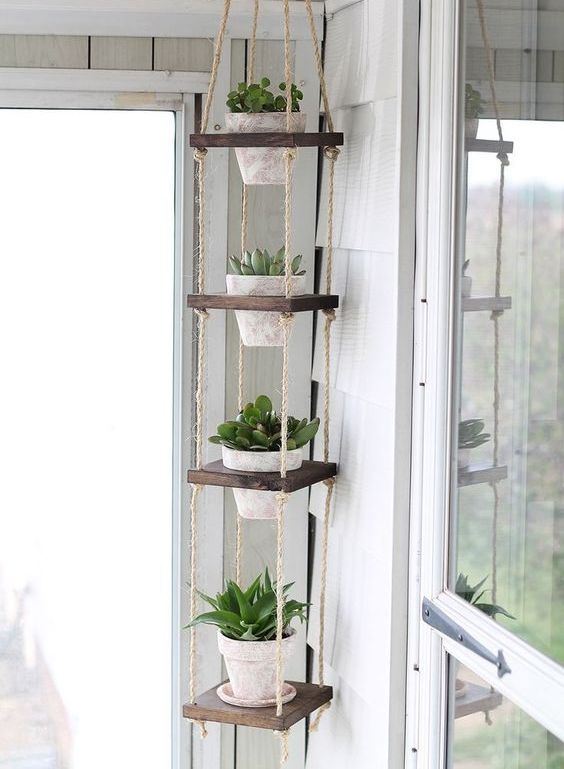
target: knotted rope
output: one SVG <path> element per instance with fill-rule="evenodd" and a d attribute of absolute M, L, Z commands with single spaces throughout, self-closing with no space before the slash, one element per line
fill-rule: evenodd
<path fill-rule="evenodd" d="M 503 132 L 501 122 L 501 117 L 495 81 L 494 60 L 485 14 L 484 0 L 477 0 L 477 5 L 482 39 L 486 55 L 489 85 L 500 145 L 497 157 L 500 162 L 497 215 L 496 244 L 495 297 L 501 296 L 501 280 L 503 241 L 503 220 L 504 204 L 505 170 L 509 163 L 509 159 L 503 148 Z M 499 446 L 500 378 L 500 319 L 503 311 L 495 310 L 490 314 L 494 325 L 494 373 L 493 396 L 494 425 L 493 432 L 493 461 L 494 467 L 498 466 L 499 460 Z M 497 593 L 497 559 L 500 495 L 497 482 L 492 481 L 490 485 L 493 492 L 494 506 L 492 522 L 492 602 L 496 603 Z"/>
<path fill-rule="evenodd" d="M 203 437 L 204 425 L 206 346 L 206 325 L 208 318 L 207 309 L 196 307 L 195 312 L 198 320 L 197 331 L 197 374 L 195 400 L 195 462 L 197 469 L 201 469 L 203 461 Z M 199 295 L 205 293 L 206 265 L 205 172 L 206 148 L 195 148 L 194 157 L 197 167 L 198 211 L 198 241 L 197 289 Z M 190 614 L 191 620 L 195 619 L 197 607 L 197 545 L 198 501 L 203 487 L 199 484 L 193 484 L 190 505 L 190 561 Z M 215 47 L 209 86 L 201 121 L 200 130 L 204 134 L 207 128 L 216 84 L 230 8 L 232 0 L 225 0 L 221 22 Z M 196 670 L 197 654 L 196 631 L 195 627 L 190 627 L 189 680 L 189 701 L 194 704 L 196 692 Z M 205 721 L 194 720 L 199 725 L 202 738 L 207 736 Z"/>
<path fill-rule="evenodd" d="M 279 737 L 281 741 L 280 766 L 282 766 L 287 762 L 289 755 L 289 730 L 282 731 L 274 731 L 275 736 Z"/>

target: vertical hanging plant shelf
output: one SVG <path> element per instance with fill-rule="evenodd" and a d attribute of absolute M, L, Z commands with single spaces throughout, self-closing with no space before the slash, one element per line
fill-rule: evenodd
<path fill-rule="evenodd" d="M 281 491 L 290 493 L 337 476 L 337 467 L 335 463 L 315 461 L 304 461 L 300 468 L 288 472 L 285 478 L 281 477 L 280 472 L 247 472 L 226 468 L 222 461 L 220 460 L 205 465 L 201 470 L 188 470 L 188 482 L 208 486 L 217 486 L 268 491 Z"/>
<path fill-rule="evenodd" d="M 249 147 L 319 147 L 342 146 L 344 142 L 343 132 L 309 133 L 272 132 L 266 133 L 235 133 L 211 134 L 196 133 L 190 135 L 190 146 L 197 148 L 211 148 L 215 147 L 224 148 Z"/>
<path fill-rule="evenodd" d="M 229 704 L 220 699 L 217 693 L 218 687 L 214 687 L 196 698 L 195 703 L 183 705 L 183 716 L 198 721 L 207 721 L 266 729 L 283 732 L 330 701 L 333 694 L 332 687 L 291 681 L 290 684 L 295 688 L 297 693 L 294 699 L 283 705 L 282 714 L 276 716 L 276 707 L 242 707 Z"/>

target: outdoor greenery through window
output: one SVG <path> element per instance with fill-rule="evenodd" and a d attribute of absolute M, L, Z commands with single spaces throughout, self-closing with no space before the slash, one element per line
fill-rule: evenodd
<path fill-rule="evenodd" d="M 564 664 L 564 286 L 564 93 L 559 70 L 551 65 L 562 56 L 546 36 L 546 21 L 536 4 L 511 8 L 485 1 L 485 36 L 480 21 L 480 2 L 462 3 L 462 64 L 460 74 L 458 183 L 457 188 L 455 378 L 453 389 L 453 431 L 451 515 L 450 589 L 536 650 Z M 486 766 L 490 769 L 553 769 L 564 766 L 563 746 L 500 695 L 492 698 L 485 725 L 482 704 L 488 697 L 488 686 L 469 711 L 470 688 L 484 684 L 474 680 L 470 671 L 459 670 L 451 686 L 454 745 L 451 756 L 454 769 Z"/>

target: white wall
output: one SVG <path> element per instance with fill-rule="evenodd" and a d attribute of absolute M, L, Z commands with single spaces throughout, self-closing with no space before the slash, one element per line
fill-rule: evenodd
<path fill-rule="evenodd" d="M 388 0 L 365 0 L 342 8 L 330 2 L 326 36 L 326 73 L 337 127 L 345 131 L 345 144 L 336 169 L 335 252 L 334 290 L 342 299 L 333 331 L 332 408 L 332 458 L 340 463 L 331 528 L 326 651 L 329 679 L 336 689 L 332 708 L 324 715 L 319 733 L 310 738 L 307 767 L 396 767 L 403 766 L 403 734 L 405 714 L 405 670 L 409 452 L 413 275 L 414 263 L 413 214 L 417 62 L 417 3 Z M 322 381 L 322 337 L 317 333 L 313 380 Z M 313 489 L 310 510 L 320 519 L 323 513 L 323 487 Z M 320 537 L 315 540 L 313 603 L 318 595 Z M 316 649 L 318 626 L 314 611 L 307 641 Z M 321 211 L 317 244 L 326 245 L 325 214 Z"/>

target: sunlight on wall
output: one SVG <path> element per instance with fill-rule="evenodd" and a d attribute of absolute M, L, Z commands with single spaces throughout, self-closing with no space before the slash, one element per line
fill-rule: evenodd
<path fill-rule="evenodd" d="M 0 110 L 0 366 L 0 682 L 0 767 L 59 769 L 147 769 L 170 764 L 172 382 L 174 215 L 174 115 L 163 112 Z"/>

